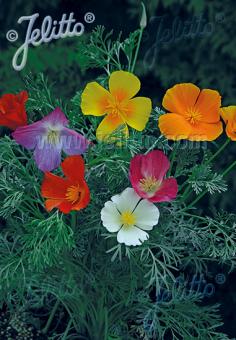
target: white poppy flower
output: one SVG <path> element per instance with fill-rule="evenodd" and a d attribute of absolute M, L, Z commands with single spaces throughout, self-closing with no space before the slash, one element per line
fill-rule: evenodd
<path fill-rule="evenodd" d="M 154 226 L 158 223 L 159 217 L 159 209 L 152 203 L 145 199 L 141 199 L 132 188 L 126 188 L 121 194 L 113 196 L 110 201 L 106 202 L 104 207 L 101 211 L 101 217 L 104 227 L 110 232 L 117 232 L 117 242 L 126 244 L 128 246 L 135 246 L 140 245 L 150 237 L 146 231 L 152 230 Z"/>

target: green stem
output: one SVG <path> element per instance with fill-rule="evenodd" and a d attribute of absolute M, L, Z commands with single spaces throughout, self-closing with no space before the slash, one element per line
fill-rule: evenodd
<path fill-rule="evenodd" d="M 77 223 L 77 211 L 72 211 L 71 214 L 71 227 L 73 231 L 75 231 Z"/>
<path fill-rule="evenodd" d="M 208 193 L 208 190 L 207 189 L 201 193 L 193 202 L 181 211 L 182 212 L 183 212 L 191 208 L 203 197 Z M 236 161 L 234 161 L 231 165 L 227 167 L 225 171 L 222 173 L 222 177 L 225 177 L 236 165 Z"/>
<path fill-rule="evenodd" d="M 74 320 L 70 319 L 66 329 L 64 333 L 62 338 L 60 339 L 62 340 L 66 340 L 67 338 L 67 336 L 73 323 L 73 321 Z"/>
<path fill-rule="evenodd" d="M 48 331 L 52 322 L 58 307 L 59 307 L 60 302 L 61 301 L 57 300 L 51 312 L 47 322 L 45 326 L 42 331 L 43 334 L 47 334 Z"/>
<path fill-rule="evenodd" d="M 172 172 L 173 165 L 175 161 L 177 151 L 176 147 L 173 151 L 172 155 L 171 156 L 170 168 L 169 168 L 167 176 L 170 176 L 171 174 L 171 170 Z"/>
<path fill-rule="evenodd" d="M 226 141 L 219 149 L 218 149 L 216 153 L 212 155 L 212 156 L 207 162 L 207 164 L 212 162 L 225 148 L 230 142 L 231 141 L 228 137 Z"/>
<path fill-rule="evenodd" d="M 131 72 L 133 73 L 135 68 L 136 63 L 139 51 L 141 42 L 144 29 L 145 28 L 140 28 L 140 32 L 138 41 L 136 49 L 133 63 L 131 68 Z"/>

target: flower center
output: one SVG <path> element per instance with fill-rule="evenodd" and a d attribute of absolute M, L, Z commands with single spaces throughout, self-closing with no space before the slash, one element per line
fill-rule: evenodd
<path fill-rule="evenodd" d="M 151 194 L 156 192 L 160 187 L 162 183 L 161 181 L 156 179 L 156 178 L 152 176 L 149 176 L 140 180 L 140 186 L 141 190 L 147 193 L 151 193 Z"/>
<path fill-rule="evenodd" d="M 81 196 L 81 193 L 79 185 L 73 185 L 71 186 L 67 189 L 66 195 L 66 199 L 73 204 L 77 202 L 77 200 L 78 202 Z"/>
<path fill-rule="evenodd" d="M 200 121 L 202 117 L 201 113 L 194 108 L 191 108 L 187 110 L 186 114 L 186 118 L 190 123 L 194 125 L 195 124 L 199 121 Z"/>
<path fill-rule="evenodd" d="M 51 129 L 48 129 L 47 135 L 47 139 L 48 143 L 53 144 L 57 144 L 59 142 L 60 132 L 59 130 L 50 128 Z"/>
<path fill-rule="evenodd" d="M 121 220 L 123 225 L 124 224 L 126 226 L 130 226 L 134 225 L 136 221 L 136 217 L 135 216 L 132 212 L 127 210 L 128 211 L 124 211 L 121 215 Z"/>

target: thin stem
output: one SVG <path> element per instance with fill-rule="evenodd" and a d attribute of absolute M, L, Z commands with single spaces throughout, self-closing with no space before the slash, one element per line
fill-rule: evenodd
<path fill-rule="evenodd" d="M 77 211 L 72 211 L 71 214 L 71 227 L 73 231 L 76 229 L 77 219 Z"/>
<path fill-rule="evenodd" d="M 230 142 L 231 141 L 228 137 L 227 139 L 223 145 L 218 149 L 216 153 L 212 155 L 212 156 L 207 162 L 207 164 L 212 162 L 225 148 Z"/>
<path fill-rule="evenodd" d="M 66 340 L 67 338 L 67 336 L 70 330 L 73 323 L 73 321 L 71 318 L 68 323 L 67 327 L 64 333 L 62 338 L 60 339 L 62 340 Z"/>
<path fill-rule="evenodd" d="M 181 211 L 182 212 L 183 212 L 191 208 L 203 197 L 208 193 L 208 190 L 207 189 L 201 193 L 192 203 Z M 222 177 L 225 177 L 236 165 L 236 161 L 235 161 L 222 173 Z"/>
<path fill-rule="evenodd" d="M 61 301 L 57 300 L 51 312 L 47 322 L 45 326 L 42 331 L 43 334 L 47 334 L 48 331 L 52 322 L 58 307 L 59 307 L 60 302 Z"/>
<path fill-rule="evenodd" d="M 173 166 L 173 164 L 174 164 L 177 151 L 176 147 L 173 151 L 172 156 L 171 154 L 171 158 L 170 167 L 168 171 L 168 176 L 170 176 Z"/>
<path fill-rule="evenodd" d="M 140 28 L 140 30 L 139 37 L 136 49 L 133 63 L 131 68 L 131 72 L 133 73 L 135 68 L 136 63 L 139 51 L 141 42 L 144 29 L 145 28 Z"/>

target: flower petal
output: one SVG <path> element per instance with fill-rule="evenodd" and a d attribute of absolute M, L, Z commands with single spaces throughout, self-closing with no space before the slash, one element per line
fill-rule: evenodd
<path fill-rule="evenodd" d="M 121 220 L 121 216 L 116 207 L 115 203 L 111 202 L 113 201 L 110 201 L 106 202 L 104 207 L 101 211 L 101 219 L 104 227 L 110 232 L 116 232 L 121 228 L 122 224 Z"/>
<path fill-rule="evenodd" d="M 44 143 L 44 147 L 43 148 L 36 146 L 35 150 L 34 151 L 34 158 L 37 165 L 39 169 L 45 172 L 58 168 L 61 162 L 61 150 L 59 147 Z"/>
<path fill-rule="evenodd" d="M 195 108 L 202 114 L 201 121 L 207 123 L 218 123 L 220 120 L 220 112 L 219 114 L 221 103 L 221 97 L 217 91 L 209 89 L 203 89 L 200 94 L 196 103 Z"/>
<path fill-rule="evenodd" d="M 167 91 L 163 99 L 163 100 L 162 104 L 165 109 L 172 113 L 177 113 L 181 115 L 184 115 L 187 110 L 195 105 L 196 102 L 200 93 L 200 89 L 195 85 L 191 83 L 181 83 L 183 84 L 178 84 L 167 90 Z"/>
<path fill-rule="evenodd" d="M 134 226 L 129 226 L 131 227 L 122 227 L 119 231 L 117 235 L 117 240 L 119 243 L 123 243 L 128 246 L 134 246 L 141 245 L 144 241 L 148 239 L 149 237 L 148 233 Z"/>
<path fill-rule="evenodd" d="M 196 126 L 192 131 L 190 134 L 188 139 L 194 141 L 212 141 L 216 139 L 222 134 L 223 130 L 223 125 L 221 121 L 217 122 L 219 123 L 211 124 L 201 122 L 198 124 Z M 197 138 L 196 140 L 196 136 L 199 136 L 198 140 Z"/>
<path fill-rule="evenodd" d="M 98 127 L 96 132 L 96 136 L 98 140 L 103 141 L 110 142 L 110 143 L 114 142 L 118 140 L 122 140 L 124 137 L 128 138 L 128 129 L 121 117 L 117 115 L 108 114 L 102 121 Z"/>
<path fill-rule="evenodd" d="M 65 198 L 66 193 L 68 186 L 68 181 L 65 179 L 55 175 L 49 172 L 46 172 L 41 186 L 41 194 L 44 198 L 63 199 Z"/>
<path fill-rule="evenodd" d="M 82 196 L 79 202 L 72 205 L 72 210 L 80 210 L 84 208 L 89 205 L 90 199 L 90 192 L 87 183 L 84 181 L 80 182 L 80 183 L 82 190 Z"/>
<path fill-rule="evenodd" d="M 180 115 L 175 113 L 171 113 L 167 114 L 164 114 L 160 116 L 159 121 L 159 128 L 161 132 L 167 139 L 171 140 L 175 140 L 188 139 L 188 137 L 192 131 L 192 127 L 191 124 L 186 121 L 183 116 Z"/>
<path fill-rule="evenodd" d="M 162 180 L 166 174 L 170 166 L 169 160 L 168 159 L 162 151 L 158 150 L 154 150 L 145 155 L 142 162 L 142 173 L 145 177 L 152 176 L 156 178 L 158 180 Z"/>
<path fill-rule="evenodd" d="M 136 193 L 133 188 L 126 188 L 121 194 L 113 196 L 111 199 L 115 204 L 117 208 L 121 213 L 128 210 L 128 211 L 132 212 L 140 200 L 140 198 Z"/>
<path fill-rule="evenodd" d="M 131 99 L 129 100 L 125 111 L 123 113 L 122 111 L 122 116 L 127 124 L 133 128 L 139 131 L 145 130 L 144 129 L 149 119 L 151 113 L 152 107 L 152 103 L 150 99 L 145 97 L 136 97 L 138 98 Z"/>
<path fill-rule="evenodd" d="M 65 214 L 71 213 L 70 212 L 72 209 L 73 211 L 72 207 L 72 203 L 71 203 L 68 201 L 64 200 L 58 207 L 59 210 Z"/>
<path fill-rule="evenodd" d="M 58 207 L 63 201 L 64 200 L 58 199 L 47 199 L 45 202 L 45 207 L 48 212 L 49 212 L 53 209 Z"/>
<path fill-rule="evenodd" d="M 45 129 L 41 120 L 37 122 L 26 126 L 20 127 L 19 127 L 12 133 L 12 137 L 16 140 L 17 143 L 23 146 L 28 149 L 33 149 L 35 148 L 37 144 L 41 144 L 43 141 L 43 137 L 42 137 L 46 130 Z"/>
<path fill-rule="evenodd" d="M 147 200 L 143 199 L 144 200 L 141 200 L 134 211 L 134 216 L 135 214 L 136 221 L 135 225 L 136 225 L 139 227 L 141 227 L 141 225 L 152 226 L 156 225 L 158 223 L 160 214 L 159 211 L 159 209 L 152 203 Z"/>
<path fill-rule="evenodd" d="M 83 158 L 79 155 L 75 155 L 73 156 L 69 156 L 63 161 L 61 165 L 64 175 L 71 180 L 76 182 L 84 179 L 85 167 Z"/>
<path fill-rule="evenodd" d="M 79 155 L 84 153 L 88 148 L 90 142 L 82 135 L 73 130 L 64 127 L 62 131 L 61 132 L 60 139 L 62 143 L 62 148 L 65 153 L 69 155 Z"/>
<path fill-rule="evenodd" d="M 109 88 L 112 95 L 113 96 L 120 101 L 130 99 L 136 95 L 139 91 L 141 86 L 140 81 L 135 75 L 129 72 L 123 71 L 116 71 L 111 74 L 111 75 L 109 79 Z"/>
<path fill-rule="evenodd" d="M 229 138 L 233 141 L 236 141 L 236 106 L 227 106 L 229 107 L 225 107 L 221 108 L 220 114 L 224 121 L 226 125 L 226 133 Z"/>
<path fill-rule="evenodd" d="M 41 121 L 42 122 L 50 124 L 50 126 L 56 126 L 60 125 L 65 126 L 68 124 L 68 120 L 65 115 L 59 107 L 56 107 L 53 111 L 43 118 Z M 46 125 L 47 127 L 47 124 Z"/>
<path fill-rule="evenodd" d="M 111 99 L 111 96 L 109 92 L 96 82 L 91 82 L 86 85 L 86 86 L 81 96 L 81 109 L 84 115 L 88 115 L 101 116 L 107 113 L 107 108 Z"/>
<path fill-rule="evenodd" d="M 167 202 L 175 199 L 177 195 L 178 190 L 178 186 L 177 182 L 175 178 L 169 178 L 163 180 L 162 185 L 158 191 L 156 192 L 154 196 L 148 198 L 149 201 L 152 202 Z"/>

